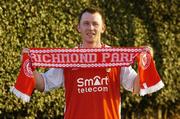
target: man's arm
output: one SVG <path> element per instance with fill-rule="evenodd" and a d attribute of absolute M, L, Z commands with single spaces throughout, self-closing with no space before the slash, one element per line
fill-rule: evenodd
<path fill-rule="evenodd" d="M 133 94 L 139 94 L 140 90 L 140 82 L 139 75 L 138 73 L 134 81 L 133 86 Z"/>
<path fill-rule="evenodd" d="M 34 72 L 33 70 L 33 74 L 35 81 L 35 88 L 40 91 L 43 92 L 44 90 L 44 86 L 45 88 L 44 84 L 45 86 L 43 76 L 38 72 L 35 70 Z"/>

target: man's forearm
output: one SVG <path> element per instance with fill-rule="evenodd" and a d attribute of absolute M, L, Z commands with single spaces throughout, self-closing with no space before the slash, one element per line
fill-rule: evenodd
<path fill-rule="evenodd" d="M 36 71 L 33 71 L 33 75 L 35 80 L 35 88 L 40 91 L 43 92 L 44 90 L 44 80 L 41 74 Z"/>
<path fill-rule="evenodd" d="M 133 92 L 135 94 L 139 94 L 140 90 L 140 84 L 139 73 L 136 77 L 135 81 L 134 79 L 134 85 L 133 83 L 134 87 Z"/>

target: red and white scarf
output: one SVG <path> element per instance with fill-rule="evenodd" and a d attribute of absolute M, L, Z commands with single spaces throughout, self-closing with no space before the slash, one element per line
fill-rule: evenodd
<path fill-rule="evenodd" d="M 35 87 L 35 81 L 33 77 L 32 70 L 34 70 L 34 67 L 56 68 L 79 67 L 81 68 L 86 67 L 92 68 L 103 67 L 114 67 L 129 66 L 133 64 L 136 59 L 138 63 L 138 70 L 140 78 L 140 95 L 144 95 L 152 93 L 157 91 L 164 87 L 164 83 L 162 82 L 158 73 L 155 66 L 154 61 L 150 53 L 149 49 L 145 48 L 138 48 L 134 47 L 126 48 L 128 47 L 124 48 L 67 48 L 31 48 L 29 54 L 23 54 L 23 59 L 19 75 L 18 76 L 16 81 L 15 86 L 12 87 L 11 90 L 16 96 L 22 99 L 26 102 L 29 102 L 31 96 Z"/>

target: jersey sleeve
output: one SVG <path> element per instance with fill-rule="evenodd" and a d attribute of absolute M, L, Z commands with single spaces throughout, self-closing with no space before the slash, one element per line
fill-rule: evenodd
<path fill-rule="evenodd" d="M 133 86 L 134 81 L 137 75 L 136 71 L 130 66 L 128 67 L 123 67 L 121 68 L 121 72 L 120 76 L 121 84 L 125 89 L 132 92 L 134 87 Z"/>
<path fill-rule="evenodd" d="M 63 71 L 64 73 L 63 69 L 57 68 L 52 68 L 47 71 L 48 72 L 42 73 L 42 74 L 44 81 L 45 87 L 44 91 L 46 92 L 50 90 L 64 86 L 64 76 Z"/>

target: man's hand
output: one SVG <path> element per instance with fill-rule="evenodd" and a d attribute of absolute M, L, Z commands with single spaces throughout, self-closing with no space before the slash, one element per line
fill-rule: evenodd
<path fill-rule="evenodd" d="M 36 89 L 40 91 L 44 91 L 44 87 L 45 89 L 44 84 L 45 86 L 44 81 L 42 75 L 35 70 L 36 67 L 33 67 L 30 61 L 30 66 L 33 72 L 33 74 L 35 81 L 35 85 Z M 29 54 L 30 52 L 31 51 L 27 48 L 23 48 L 22 52 L 21 53 L 21 63 L 23 60 L 23 54 L 25 53 Z"/>
<path fill-rule="evenodd" d="M 145 46 L 143 47 L 149 50 L 152 57 L 154 57 L 154 52 L 152 47 L 148 46 Z"/>
<path fill-rule="evenodd" d="M 23 54 L 26 54 L 24 53 L 29 54 L 30 50 L 27 48 L 23 48 L 22 52 L 21 53 L 21 58 L 20 59 L 22 63 L 23 59 Z M 29 62 L 30 64 L 31 70 L 34 72 L 36 68 L 37 67 L 32 66 L 32 64 L 33 63 Z"/>
<path fill-rule="evenodd" d="M 29 49 L 27 48 L 23 48 L 23 49 L 20 56 L 20 60 L 22 63 L 23 59 L 23 55 L 24 53 L 28 53 L 29 55 Z"/>

